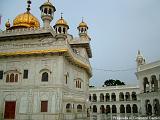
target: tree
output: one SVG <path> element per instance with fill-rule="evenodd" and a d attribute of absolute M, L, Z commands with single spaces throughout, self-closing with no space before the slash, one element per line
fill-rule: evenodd
<path fill-rule="evenodd" d="M 125 85 L 125 83 L 119 80 L 108 79 L 110 80 L 106 80 L 104 83 L 105 86 L 112 86 Z"/>

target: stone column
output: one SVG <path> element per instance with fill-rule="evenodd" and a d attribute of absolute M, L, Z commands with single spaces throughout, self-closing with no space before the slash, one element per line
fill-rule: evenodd
<path fill-rule="evenodd" d="M 116 105 L 117 109 L 117 113 L 120 113 L 120 105 Z"/>
<path fill-rule="evenodd" d="M 100 113 L 100 105 L 97 105 L 97 113 Z"/>
<path fill-rule="evenodd" d="M 115 93 L 116 97 L 116 101 L 119 101 L 119 94 L 117 93 Z"/>
<path fill-rule="evenodd" d="M 100 102 L 100 94 L 98 94 L 100 93 L 96 94 L 97 98 L 97 102 Z"/>

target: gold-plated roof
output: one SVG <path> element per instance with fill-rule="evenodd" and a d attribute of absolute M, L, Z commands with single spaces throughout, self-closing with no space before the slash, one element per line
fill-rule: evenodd
<path fill-rule="evenodd" d="M 68 27 L 69 30 L 69 27 L 66 21 L 61 17 L 62 18 L 58 20 L 55 25 L 63 25 Z"/>
<path fill-rule="evenodd" d="M 56 10 L 56 9 L 52 4 L 50 1 L 46 1 L 48 2 L 43 3 L 40 7 L 41 10 L 43 6 L 48 6 L 53 8 L 55 12 Z"/>
<path fill-rule="evenodd" d="M 37 18 L 34 16 L 28 11 L 27 12 L 20 14 L 13 20 L 13 27 L 19 27 L 34 28 L 39 28 L 40 26 L 40 24 Z"/>
<path fill-rule="evenodd" d="M 79 24 L 78 28 L 81 27 L 86 27 L 88 30 L 88 25 L 83 21 Z"/>

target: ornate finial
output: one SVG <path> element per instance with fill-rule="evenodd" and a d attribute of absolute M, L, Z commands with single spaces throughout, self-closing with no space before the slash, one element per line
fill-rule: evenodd
<path fill-rule="evenodd" d="M 28 0 L 27 3 L 28 5 L 27 10 L 29 13 L 30 9 L 31 0 Z"/>
<path fill-rule="evenodd" d="M 63 19 L 63 13 L 61 11 L 61 19 Z"/>
<path fill-rule="evenodd" d="M 50 2 L 49 0 L 47 1 Z"/>
<path fill-rule="evenodd" d="M 82 22 L 84 22 L 84 17 L 82 17 Z"/>

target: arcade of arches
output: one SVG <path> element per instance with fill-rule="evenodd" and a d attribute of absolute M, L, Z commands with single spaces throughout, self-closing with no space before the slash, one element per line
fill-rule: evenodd
<path fill-rule="evenodd" d="M 131 104 L 133 105 L 129 104 L 126 104 L 128 105 L 121 104 L 120 106 L 118 105 L 99 105 L 101 106 L 97 105 L 93 105 L 91 108 L 91 112 L 96 113 L 100 113 L 104 114 L 105 112 L 105 114 L 110 113 L 138 113 L 138 108 L 137 104 Z"/>
<path fill-rule="evenodd" d="M 102 94 L 101 92 L 99 97 L 95 94 L 91 95 L 90 93 L 89 97 L 89 101 L 92 102 L 101 102 L 116 101 L 132 101 L 130 100 L 135 101 L 137 100 L 137 97 L 136 92 L 130 92 L 132 93 L 128 92 L 124 92 L 126 93 L 120 92 L 118 96 L 117 97 L 115 93 L 110 93 L 112 94 L 106 93 L 107 94 L 103 93 Z"/>

